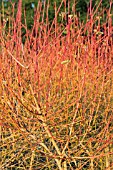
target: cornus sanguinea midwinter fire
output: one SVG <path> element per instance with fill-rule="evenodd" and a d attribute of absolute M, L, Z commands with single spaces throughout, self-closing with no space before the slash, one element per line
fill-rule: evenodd
<path fill-rule="evenodd" d="M 6 18 L 2 11 L 2 17 L 0 21 L 0 106 L 0 130 L 1 144 L 0 148 L 1 156 L 1 169 L 12 169 L 47 170 L 45 169 L 68 170 L 74 169 L 81 170 L 93 170 L 97 169 L 104 170 L 109 170 L 113 169 L 113 114 L 113 35 L 113 30 L 112 15 L 111 11 L 112 1 L 110 3 L 110 9 L 103 9 L 99 12 L 101 5 L 101 0 L 96 9 L 91 7 L 91 0 L 88 10 L 86 23 L 81 22 L 79 16 L 75 10 L 74 6 L 71 10 L 60 12 L 62 6 L 66 7 L 66 0 L 63 0 L 59 8 L 55 7 L 55 17 L 52 23 L 49 23 L 48 14 L 49 3 L 45 3 L 45 9 L 40 2 L 35 10 L 34 23 L 31 30 L 29 30 L 26 23 L 22 24 L 22 1 L 18 1 L 18 9 L 15 20 L 14 15 L 14 8 L 12 8 L 12 16 L 9 16 L 8 21 L 6 25 L 2 24 L 2 20 Z M 62 18 L 62 23 L 57 22 L 60 15 Z M 25 29 L 25 35 L 22 34 L 23 29 Z"/>

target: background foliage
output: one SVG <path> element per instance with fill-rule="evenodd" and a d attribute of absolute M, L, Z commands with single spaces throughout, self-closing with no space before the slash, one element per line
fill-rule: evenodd
<path fill-rule="evenodd" d="M 67 0 L 66 8 L 66 12 L 70 13 L 68 14 L 73 14 L 73 10 L 71 9 L 75 8 L 77 14 L 78 15 L 79 15 L 81 20 L 84 21 L 86 21 L 86 16 L 88 9 L 90 1 L 91 0 L 70 0 L 70 11 L 68 11 L 68 2 Z M 39 0 L 23 0 L 22 3 L 23 3 L 22 6 L 23 10 L 22 17 L 23 23 L 24 21 L 25 16 L 24 13 L 24 9 L 25 11 L 27 23 L 29 29 L 31 28 L 33 24 L 34 10 L 39 2 Z M 54 6 L 56 2 L 57 9 L 60 5 L 61 4 L 61 0 L 42 0 L 42 8 L 44 8 L 44 1 L 47 5 L 49 2 L 49 13 L 48 18 L 49 16 L 49 21 L 52 22 L 55 16 Z M 6 16 L 11 14 L 11 5 L 9 0 L 0 0 L 0 8 L 1 10 L 2 6 L 4 4 L 5 11 Z M 107 0 L 102 0 L 101 6 L 100 9 L 101 11 L 103 7 L 104 8 L 108 9 L 110 5 L 109 1 Z M 101 0 L 92 0 L 92 7 L 95 8 L 97 7 L 100 1 Z M 12 3 L 15 4 L 15 13 L 17 10 L 17 6 L 18 0 L 11 0 Z M 60 10 L 60 12 L 65 12 L 65 9 L 63 5 Z M 59 17 L 58 18 L 58 22 L 61 22 L 62 20 L 61 16 Z M 3 3 L 2 5 L 2 1 Z M 74 6 L 75 3 L 75 7 Z M 46 16 L 45 17 L 46 19 Z"/>

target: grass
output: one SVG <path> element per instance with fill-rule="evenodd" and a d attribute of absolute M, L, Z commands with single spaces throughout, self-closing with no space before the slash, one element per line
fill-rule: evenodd
<path fill-rule="evenodd" d="M 26 24 L 21 24 L 21 2 L 20 0 L 16 18 L 9 16 L 7 23 L 5 16 L 1 12 L 0 33 L 0 41 L 1 45 L 0 50 L 0 132 L 1 139 L 0 144 L 1 159 L 1 169 L 13 170 L 11 169 L 48 170 L 56 169 L 63 170 L 69 170 L 74 169 L 81 170 L 109 170 L 113 168 L 113 92 L 113 37 L 112 32 L 113 32 L 111 8 L 107 12 L 106 20 L 101 24 L 101 20 L 105 9 L 98 14 L 99 5 L 95 11 L 90 8 L 86 24 L 81 23 L 78 16 L 74 14 L 68 17 L 68 22 L 65 27 L 57 22 L 57 17 L 59 14 L 55 7 L 55 18 L 51 26 L 49 23 L 48 18 L 44 21 L 39 10 L 42 6 L 39 2 L 34 19 L 34 24 L 32 30 L 28 30 Z M 22 28 L 26 29 L 25 40 L 25 44 L 22 43 Z M 42 21 L 36 22 L 42 17 Z M 101 30 L 103 27 L 103 33 Z"/>

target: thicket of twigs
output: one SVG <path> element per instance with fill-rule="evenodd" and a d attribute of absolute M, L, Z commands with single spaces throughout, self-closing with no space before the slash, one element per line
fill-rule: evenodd
<path fill-rule="evenodd" d="M 113 30 L 111 9 L 106 11 L 107 15 L 105 22 L 101 23 L 101 21 L 104 16 L 104 10 L 98 14 L 99 5 L 94 12 L 90 5 L 86 24 L 81 23 L 74 10 L 72 15 L 68 15 L 68 21 L 66 26 L 57 23 L 58 9 L 55 8 L 55 18 L 51 26 L 48 22 L 48 16 L 45 23 L 43 19 L 43 13 L 41 10 L 41 3 L 39 3 L 34 18 L 34 25 L 32 30 L 28 30 L 26 25 L 21 24 L 21 0 L 18 5 L 16 20 L 13 15 L 6 19 L 2 10 L 1 14 L 0 29 L 0 84 L 0 135 L 1 139 L 0 143 L 1 163 L 1 170 L 50 170 L 54 169 L 65 170 L 109 170 L 113 169 Z M 26 29 L 25 40 L 25 44 L 22 43 L 22 28 Z M 64 12 L 63 20 L 67 19 Z M 62 1 L 62 5 L 65 5 L 65 1 Z M 48 13 L 48 5 L 47 10 Z"/>

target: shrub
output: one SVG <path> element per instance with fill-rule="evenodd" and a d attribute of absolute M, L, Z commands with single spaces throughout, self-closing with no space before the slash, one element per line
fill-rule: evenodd
<path fill-rule="evenodd" d="M 57 23 L 57 17 L 58 13 L 56 9 L 55 18 L 51 26 L 46 18 L 46 24 L 44 21 L 38 22 L 40 17 L 40 3 L 34 17 L 34 25 L 32 30 L 28 30 L 26 25 L 21 25 L 21 0 L 18 5 L 16 20 L 10 16 L 9 21 L 9 29 L 5 31 L 5 20 L 0 26 L 0 42 L 2 45 L 0 49 L 0 107 L 1 127 L 0 131 L 1 135 L 1 169 L 40 169 L 44 170 L 55 169 L 65 170 L 78 169 L 92 169 L 111 169 L 113 166 L 112 156 L 113 158 L 113 141 L 112 137 L 113 129 L 113 90 L 113 38 L 111 34 L 113 30 L 111 14 L 109 8 L 107 21 L 108 25 L 103 23 L 104 27 L 104 36 L 101 36 L 100 25 L 101 14 L 105 12 L 103 10 L 100 15 L 96 15 L 98 8 L 96 9 L 96 13 L 89 8 L 90 14 L 85 25 L 79 21 L 79 18 L 75 15 L 68 16 L 68 22 L 66 27 Z M 23 27 L 26 31 L 25 42 L 23 45 L 21 33 Z M 95 23 L 95 31 L 93 28 Z"/>

